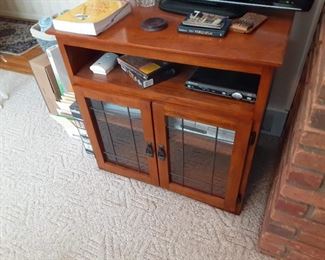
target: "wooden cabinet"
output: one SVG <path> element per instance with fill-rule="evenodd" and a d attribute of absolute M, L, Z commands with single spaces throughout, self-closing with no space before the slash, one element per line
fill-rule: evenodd
<path fill-rule="evenodd" d="M 176 28 L 184 17 L 163 12 L 155 8 L 134 8 L 131 14 L 105 32 L 96 37 L 65 33 L 52 30 L 51 33 L 55 34 L 66 65 L 95 154 L 99 167 L 108 171 L 140 180 L 190 197 L 234 213 L 240 213 L 262 120 L 268 97 L 274 69 L 282 64 L 286 46 L 288 33 L 292 22 L 292 16 L 283 14 L 271 17 L 253 35 L 243 35 L 230 32 L 227 37 L 223 39 L 181 34 L 177 33 Z M 180 73 L 171 79 L 146 89 L 139 88 L 118 66 L 106 76 L 94 75 L 88 67 L 105 52 L 113 52 L 163 60 L 179 63 Z M 184 88 L 184 83 L 196 66 L 241 72 L 259 75 L 259 82 L 256 103 L 250 103 L 192 91 Z M 145 32 L 140 29 L 141 21 L 152 16 L 164 17 L 169 23 L 169 27 L 161 32 Z"/>
<path fill-rule="evenodd" d="M 95 92 L 87 90 L 82 94 L 78 90 L 78 86 L 75 86 L 77 96 L 92 142 L 99 167 L 103 169 L 165 188 L 230 211 L 235 211 L 237 196 L 239 189 L 251 132 L 252 122 L 251 118 L 244 118 L 240 120 L 223 115 L 217 111 L 212 115 L 203 110 L 184 106 L 158 102 L 151 102 L 144 100 L 116 95 L 99 94 Z"/>

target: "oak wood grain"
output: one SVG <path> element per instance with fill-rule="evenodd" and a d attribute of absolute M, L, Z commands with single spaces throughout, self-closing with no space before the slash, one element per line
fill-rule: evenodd
<path fill-rule="evenodd" d="M 157 7 L 151 8 L 134 8 L 132 13 L 118 23 L 96 37 L 61 32 L 51 29 L 49 33 L 54 34 L 63 42 L 68 45 L 79 46 L 86 48 L 95 48 L 99 50 L 136 55 L 145 57 L 154 58 L 195 65 L 202 65 L 203 61 L 205 65 L 214 67 L 216 62 L 224 63 L 225 66 L 231 62 L 235 62 L 242 66 L 246 65 L 247 69 L 251 69 L 250 66 L 255 68 L 259 65 L 266 65 L 276 67 L 280 66 L 283 62 L 284 54 L 287 46 L 288 36 L 292 23 L 292 15 L 278 14 L 270 16 L 266 22 L 252 34 L 244 35 L 233 32 L 229 32 L 226 38 L 216 38 L 194 35 L 181 34 L 177 32 L 177 26 L 184 18 L 184 16 L 163 12 Z M 157 16 L 166 19 L 169 25 L 167 29 L 159 32 L 146 32 L 142 30 L 140 26 L 141 22 L 147 18 Z"/>

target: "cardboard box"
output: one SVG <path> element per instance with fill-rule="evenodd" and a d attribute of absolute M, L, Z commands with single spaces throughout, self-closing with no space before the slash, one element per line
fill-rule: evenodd
<path fill-rule="evenodd" d="M 61 95 L 51 65 L 47 56 L 44 52 L 43 54 L 29 61 L 34 75 L 39 87 L 41 93 L 50 113 L 54 115 L 58 115 L 57 109 L 58 107 L 56 103 L 57 100 L 60 100 Z"/>

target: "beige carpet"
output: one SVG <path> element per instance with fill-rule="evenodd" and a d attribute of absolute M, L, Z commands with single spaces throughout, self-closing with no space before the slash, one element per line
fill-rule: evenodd
<path fill-rule="evenodd" d="M 10 90 L 10 99 L 4 103 L 4 108 L 0 112 L 0 259 L 38 259 L 42 260 L 67 259 L 200 259 L 268 259 L 257 250 L 257 241 L 270 184 L 273 165 L 269 147 L 258 147 L 258 161 L 254 169 L 255 177 L 249 190 L 244 210 L 239 217 L 171 192 L 133 180 L 98 170 L 94 158 L 85 153 L 79 140 L 70 138 L 58 124 L 49 116 L 34 79 L 30 76 L 0 70 L 0 88 Z"/>

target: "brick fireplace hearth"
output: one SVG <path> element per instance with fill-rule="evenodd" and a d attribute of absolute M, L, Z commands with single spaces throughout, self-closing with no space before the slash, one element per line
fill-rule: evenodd
<path fill-rule="evenodd" d="M 325 132 L 325 15 L 324 8 L 323 13 L 308 60 L 305 67 L 305 71 L 300 84 L 300 90 L 296 96 L 293 111 L 296 111 L 291 116 L 289 130 L 287 134 L 278 174 L 276 178 L 269 198 L 260 239 L 260 247 L 263 252 L 282 259 L 325 259 Z"/>

